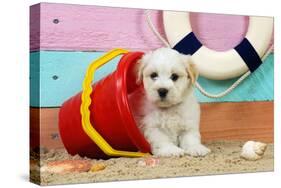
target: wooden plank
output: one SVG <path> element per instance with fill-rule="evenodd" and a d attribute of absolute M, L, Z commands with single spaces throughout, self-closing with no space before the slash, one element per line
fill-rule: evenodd
<path fill-rule="evenodd" d="M 203 95 L 196 89 L 196 95 L 200 102 L 229 102 L 252 101 L 270 101 L 274 99 L 274 55 L 272 54 L 266 58 L 262 65 L 245 80 L 229 94 L 221 98 L 211 99 Z M 227 80 L 217 81 L 219 80 L 211 80 L 201 77 L 197 80 L 201 85 L 207 91 L 211 93 L 219 93 L 224 91 L 232 85 L 238 78 L 231 79 Z"/>
<path fill-rule="evenodd" d="M 58 116 L 59 108 L 30 108 L 30 133 L 31 139 L 30 137 L 31 144 L 29 145 L 33 148 L 36 147 L 43 147 L 55 149 L 56 148 L 62 148 L 63 146 L 62 142 L 59 135 L 58 126 Z"/>
<path fill-rule="evenodd" d="M 257 140 L 267 142 L 273 142 L 273 102 L 241 102 L 237 103 L 205 103 L 201 104 L 201 109 L 202 113 L 201 120 L 201 127 L 202 139 L 203 141 L 218 140 Z M 53 148 L 59 148 L 64 147 L 58 135 L 58 116 L 59 108 L 31 108 L 31 144 L 34 148 L 38 142 L 39 129 L 40 131 L 40 144 L 42 147 Z M 40 114 L 40 126 L 39 124 L 38 117 L 35 116 Z"/>
<path fill-rule="evenodd" d="M 274 116 L 274 102 L 238 102 L 236 103 L 216 103 L 208 104 L 206 103 L 201 105 L 202 114 L 201 117 L 201 129 L 203 140 L 215 140 L 219 139 L 234 140 L 258 140 L 266 142 L 273 142 Z"/>
<path fill-rule="evenodd" d="M 30 100 L 31 106 L 36 107 L 57 107 L 61 106 L 64 101 L 82 90 L 82 84 L 84 77 L 86 71 L 89 64 L 94 60 L 102 56 L 105 53 L 99 52 L 60 52 L 43 51 L 31 53 L 30 58 L 30 84 L 31 96 Z M 95 74 L 95 81 L 99 80 L 115 70 L 116 66 L 120 59 L 120 57 L 117 57 L 97 70 Z M 40 84 L 38 84 L 38 80 L 40 80 Z M 39 100 L 36 96 L 40 96 Z M 40 92 L 40 95 L 37 94 Z"/>
<path fill-rule="evenodd" d="M 41 5 L 39 4 L 35 4 L 37 5 L 30 6 L 30 25 L 30 48 L 33 49 L 39 49 L 40 47 L 40 20 L 41 22 L 40 11 Z"/>
<path fill-rule="evenodd" d="M 153 34 L 145 20 L 144 10 L 140 9 L 120 8 L 93 6 L 87 6 L 64 4 L 40 3 L 40 17 L 36 14 L 31 14 L 31 51 L 46 50 L 95 51 L 107 51 L 113 48 L 120 47 L 132 50 L 139 50 L 146 51 L 163 46 L 157 37 Z M 226 50 L 234 47 L 240 41 L 244 38 L 248 23 L 248 18 L 243 16 L 221 15 L 217 14 L 193 13 L 191 16 L 191 21 L 194 32 L 202 43 L 211 48 L 219 50 Z M 151 18 L 156 27 L 163 36 L 165 36 L 163 27 L 162 12 L 153 10 L 151 13 Z M 40 41 L 38 38 L 38 28 L 32 26 L 37 23 L 40 19 Z M 39 8 L 35 6 L 31 8 L 31 12 L 36 12 Z"/>
<path fill-rule="evenodd" d="M 163 44 L 157 38 L 149 29 L 145 21 L 144 11 L 139 9 L 116 8 L 93 6 L 85 6 L 61 4 L 41 3 L 41 7 L 40 44 L 39 50 L 35 45 L 31 46 L 31 51 L 45 50 L 96 51 L 106 51 L 113 48 L 120 47 L 132 50 L 147 50 L 160 47 Z M 160 21 L 161 17 L 158 11 L 152 11 L 152 20 L 163 35 L 163 26 Z M 54 23 L 55 18 L 59 22 Z M 35 17 L 32 19 L 39 19 Z"/>
<path fill-rule="evenodd" d="M 66 100 L 70 97 L 81 91 L 81 86 L 87 66 L 95 59 L 96 59 L 105 53 L 99 52 L 66 52 L 44 51 L 34 52 L 30 54 L 30 66 L 31 106 L 36 107 L 59 107 Z M 234 90 L 228 95 L 222 98 L 217 99 L 213 99 L 203 96 L 200 92 L 196 90 L 197 99 L 201 102 L 227 102 L 254 101 L 262 101 L 273 100 L 274 86 L 273 88 L 274 74 L 274 56 L 270 55 L 258 69 Z M 236 79 L 220 81 L 214 81 L 202 78 L 199 78 L 199 83 L 208 91 L 212 93 L 217 93 L 223 91 L 229 87 Z M 114 71 L 120 58 L 116 58 L 98 70 L 95 76 L 96 81 Z M 37 99 L 39 95 L 41 99 Z"/>
<path fill-rule="evenodd" d="M 30 122 L 30 141 L 30 148 L 34 148 L 38 146 L 40 146 L 40 124 L 42 127 L 40 120 L 40 112 L 39 108 L 30 108 L 29 114 Z M 56 117 L 52 116 L 51 119 L 53 119 Z M 48 127 L 50 127 L 50 125 L 45 125 Z"/>

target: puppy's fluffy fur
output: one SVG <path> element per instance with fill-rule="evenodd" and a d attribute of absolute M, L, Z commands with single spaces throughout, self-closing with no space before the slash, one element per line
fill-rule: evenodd
<path fill-rule="evenodd" d="M 138 75 L 139 81 L 143 81 L 144 89 L 145 93 L 142 105 L 142 112 L 143 116 L 138 120 L 140 129 L 151 146 L 152 152 L 154 155 L 161 156 L 181 156 L 185 154 L 188 154 L 192 156 L 203 156 L 210 152 L 208 148 L 201 144 L 200 131 L 199 133 L 200 113 L 200 107 L 193 93 L 193 85 L 196 80 L 198 73 L 195 66 L 191 61 L 190 56 L 183 55 L 172 49 L 168 48 L 161 48 L 146 54 L 139 60 Z"/>

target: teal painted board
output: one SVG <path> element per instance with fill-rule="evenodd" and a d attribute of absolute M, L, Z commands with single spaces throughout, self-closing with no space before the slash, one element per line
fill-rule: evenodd
<path fill-rule="evenodd" d="M 104 54 L 103 52 L 75 52 L 42 51 L 38 52 L 32 52 L 30 56 L 30 74 L 31 98 L 30 102 L 32 107 L 56 107 L 61 106 L 63 102 L 80 91 L 82 87 L 81 86 L 87 66 L 94 60 Z M 223 102 L 230 101 L 234 102 L 245 101 L 269 101 L 273 100 L 273 66 L 274 56 L 271 54 L 259 68 L 248 78 L 232 92 L 228 95 L 219 99 L 215 99 L 207 98 L 197 91 L 196 94 L 200 102 Z M 224 90 L 232 84 L 236 79 L 221 81 L 213 81 L 202 78 L 199 78 L 199 81 L 206 90 L 212 93 L 216 93 Z M 95 81 L 99 80 L 113 71 L 114 71 L 121 57 L 116 58 L 98 70 L 95 76 Z M 39 96 L 39 99 L 35 97 L 31 96 Z"/>
<path fill-rule="evenodd" d="M 270 54 L 265 60 L 261 66 L 247 78 L 234 89 L 230 94 L 218 99 L 211 99 L 207 97 L 200 93 L 200 91 L 196 89 L 196 94 L 200 101 L 201 102 L 228 102 L 251 101 L 270 101 L 274 99 L 274 55 Z M 225 90 L 233 84 L 238 78 L 231 79 L 222 81 L 212 80 L 207 79 L 202 77 L 199 77 L 198 81 L 204 89 L 210 93 L 215 94 L 219 93 Z"/>
<path fill-rule="evenodd" d="M 30 102 L 32 106 L 39 106 L 40 102 L 40 62 L 40 53 L 33 53 L 31 54 L 30 55 L 30 67 L 29 65 L 30 71 Z"/>
<path fill-rule="evenodd" d="M 64 101 L 77 93 L 82 90 L 82 82 L 86 71 L 89 64 L 94 60 L 98 58 L 105 53 L 99 52 L 62 52 L 42 51 L 40 52 L 35 52 L 31 53 L 30 62 L 31 70 L 36 70 L 39 64 L 40 65 L 38 70 L 40 71 L 40 84 L 36 84 L 38 79 L 39 74 L 36 74 L 37 71 L 33 72 L 31 71 L 30 82 L 31 89 L 32 93 L 37 93 L 40 89 L 40 99 L 38 99 L 31 97 L 30 105 L 34 107 L 56 107 L 61 106 Z M 98 69 L 95 75 L 95 81 L 99 80 L 113 71 L 114 71 L 121 57 L 116 57 L 116 58 Z M 40 54 L 40 63 L 38 60 L 38 54 Z M 37 95 L 30 95 L 35 96 Z"/>

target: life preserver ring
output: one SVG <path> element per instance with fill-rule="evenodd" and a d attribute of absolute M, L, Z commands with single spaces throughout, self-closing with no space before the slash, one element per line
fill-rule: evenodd
<path fill-rule="evenodd" d="M 273 18 L 267 17 L 260 17 L 250 16 L 248 30 L 244 39 L 233 49 L 227 51 L 221 52 L 213 50 L 201 44 L 192 31 L 189 17 L 189 13 L 185 12 L 163 11 L 163 19 L 165 32 L 170 45 L 179 52 L 192 55 L 192 59 L 197 66 L 199 71 L 199 74 L 207 78 L 217 80 L 222 80 L 237 77 L 249 70 L 252 72 L 255 71 L 262 62 L 261 58 L 267 50 L 271 40 L 273 28 Z"/>

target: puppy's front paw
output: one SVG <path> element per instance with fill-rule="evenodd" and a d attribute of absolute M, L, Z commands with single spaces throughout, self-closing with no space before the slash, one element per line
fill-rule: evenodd
<path fill-rule="evenodd" d="M 185 149 L 185 153 L 191 156 L 204 156 L 211 152 L 211 150 L 203 145 L 201 144 L 199 145 L 197 145 L 189 147 Z"/>
<path fill-rule="evenodd" d="M 182 156 L 185 154 L 184 150 L 176 146 L 172 145 L 171 146 L 167 146 L 158 148 L 153 150 L 153 154 L 157 156 L 165 157 L 169 157 L 173 156 L 177 157 Z"/>

